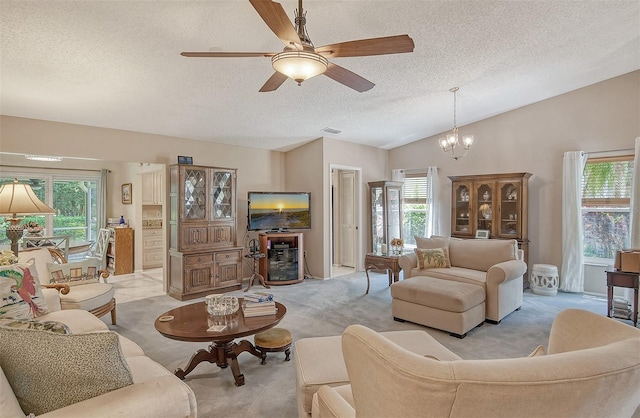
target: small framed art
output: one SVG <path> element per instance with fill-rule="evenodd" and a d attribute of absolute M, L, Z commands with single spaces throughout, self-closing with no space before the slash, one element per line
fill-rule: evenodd
<path fill-rule="evenodd" d="M 480 239 L 489 239 L 490 231 L 488 230 L 477 230 L 476 233 L 475 238 Z"/>
<path fill-rule="evenodd" d="M 121 185 L 122 204 L 132 204 L 132 184 L 130 183 L 126 183 Z"/>

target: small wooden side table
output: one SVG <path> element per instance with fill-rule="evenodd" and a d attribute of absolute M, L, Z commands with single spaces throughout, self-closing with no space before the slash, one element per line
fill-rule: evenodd
<path fill-rule="evenodd" d="M 389 286 L 394 282 L 399 281 L 399 274 L 401 269 L 399 265 L 399 259 L 400 255 L 390 255 L 379 253 L 368 253 L 365 257 L 365 271 L 367 279 L 367 289 L 365 294 L 368 294 L 370 286 L 369 270 L 386 270 L 389 278 Z"/>
<path fill-rule="evenodd" d="M 639 285 L 639 281 L 640 273 L 635 273 L 618 271 L 611 267 L 604 271 L 607 273 L 607 286 L 608 290 L 607 301 L 607 316 L 611 317 L 613 297 L 613 288 L 614 286 L 634 289 L 633 312 L 633 323 L 635 328 L 638 323 L 638 307 Z"/>

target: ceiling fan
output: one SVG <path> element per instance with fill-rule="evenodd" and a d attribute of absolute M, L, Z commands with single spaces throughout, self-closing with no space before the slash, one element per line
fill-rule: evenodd
<path fill-rule="evenodd" d="M 249 0 L 252 5 L 267 25 L 285 45 L 284 50 L 280 52 L 182 52 L 181 55 L 187 57 L 271 57 L 272 65 L 276 71 L 258 91 L 263 92 L 276 91 L 288 77 L 300 84 L 304 81 L 317 75 L 323 74 L 334 80 L 359 92 L 363 92 L 373 88 L 374 83 L 336 64 L 329 62 L 327 58 L 346 57 L 356 57 L 413 52 L 415 42 L 407 35 L 402 35 L 365 39 L 314 47 L 306 31 L 306 14 L 302 7 L 302 0 L 298 0 L 298 7 L 295 18 L 295 28 L 291 23 L 280 3 L 269 0 Z"/>

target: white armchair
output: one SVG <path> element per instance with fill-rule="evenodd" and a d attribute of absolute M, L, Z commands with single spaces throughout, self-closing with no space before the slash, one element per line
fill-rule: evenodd
<path fill-rule="evenodd" d="M 60 278 L 60 282 L 69 285 L 69 293 L 61 292 L 60 297 L 61 310 L 80 309 L 88 311 L 100 318 L 110 312 L 112 324 L 116 325 L 116 313 L 115 288 L 113 284 L 107 283 L 109 271 L 100 269 L 101 262 L 99 258 L 92 258 L 74 263 L 68 263 L 59 251 L 52 248 L 37 248 L 21 251 L 18 256 L 20 262 L 25 262 L 34 259 L 36 272 L 42 287 L 52 287 L 50 280 L 52 274 Z M 97 272 L 97 279 L 77 281 L 69 280 L 72 276 L 77 276 L 87 273 L 87 271 Z"/>
<path fill-rule="evenodd" d="M 376 332 L 361 325 L 348 326 L 342 337 L 342 350 L 351 385 L 336 387 L 322 386 L 314 396 L 314 417 L 443 417 L 539 417 L 543 416 L 574 417 L 632 417 L 640 402 L 640 330 L 612 319 L 579 309 L 567 309 L 559 314 L 553 323 L 549 340 L 548 355 L 537 350 L 529 357 L 510 359 L 449 361 L 440 357 L 434 348 L 433 355 L 420 356 L 406 350 Z"/>

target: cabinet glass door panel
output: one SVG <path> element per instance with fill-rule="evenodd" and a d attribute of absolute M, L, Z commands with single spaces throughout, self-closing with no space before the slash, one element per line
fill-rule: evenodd
<path fill-rule="evenodd" d="M 518 219 L 518 213 L 520 213 L 520 199 L 521 193 L 519 185 L 521 183 L 507 182 L 503 182 L 499 184 L 500 198 L 500 204 L 499 235 L 503 237 L 516 237 L 520 235 L 520 219 Z"/>
<path fill-rule="evenodd" d="M 388 218 L 387 227 L 387 239 L 390 241 L 395 238 L 401 238 L 401 227 L 400 223 L 401 215 L 400 217 L 401 209 L 401 198 L 400 194 L 401 190 L 398 188 L 388 188 L 387 193 L 387 220 Z"/>
<path fill-rule="evenodd" d="M 383 193 L 382 187 L 371 187 L 371 193 L 372 239 L 373 250 L 375 251 L 379 250 L 381 244 L 385 243 L 384 230 L 384 209 L 382 191 Z"/>
<path fill-rule="evenodd" d="M 183 219 L 190 220 L 197 220 L 206 219 L 206 170 L 190 169 L 185 170 L 184 183 Z"/>
<path fill-rule="evenodd" d="M 212 188 L 211 192 L 212 200 L 212 219 L 231 219 L 234 215 L 232 195 L 232 187 L 233 177 L 231 172 L 223 171 L 214 171 L 212 175 Z"/>
<path fill-rule="evenodd" d="M 472 229 L 470 223 L 470 204 L 471 206 L 470 197 L 470 190 L 468 185 L 462 184 L 454 190 L 455 199 L 455 203 L 453 215 L 454 219 L 454 231 L 463 234 L 470 234 Z"/>
<path fill-rule="evenodd" d="M 494 207 L 493 202 L 493 191 L 492 184 L 488 184 L 480 184 L 476 186 L 476 226 L 477 224 L 476 230 L 488 230 L 493 232 Z"/>

